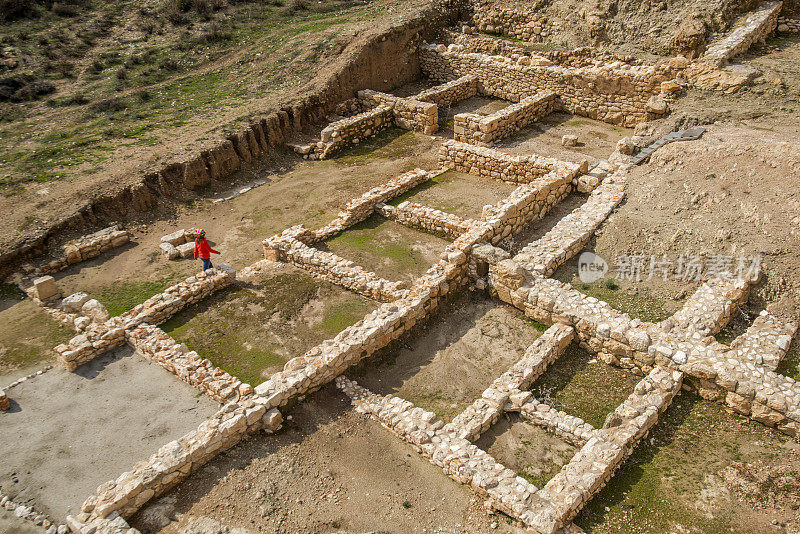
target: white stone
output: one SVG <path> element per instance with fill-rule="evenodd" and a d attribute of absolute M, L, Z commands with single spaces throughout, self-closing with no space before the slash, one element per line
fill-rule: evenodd
<path fill-rule="evenodd" d="M 54 279 L 52 276 L 44 276 L 35 279 L 33 283 L 34 285 L 34 292 L 36 297 L 41 300 L 46 300 L 59 294 L 59 291 Z"/>

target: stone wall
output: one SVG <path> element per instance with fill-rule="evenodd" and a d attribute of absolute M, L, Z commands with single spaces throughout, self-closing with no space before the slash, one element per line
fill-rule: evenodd
<path fill-rule="evenodd" d="M 51 274 L 67 268 L 71 265 L 96 257 L 110 249 L 124 245 L 130 241 L 131 235 L 127 230 L 121 230 L 117 224 L 69 242 L 62 247 L 64 255 L 33 270 L 33 274 L 39 276 Z"/>
<path fill-rule="evenodd" d="M 434 103 L 420 101 L 414 97 L 408 98 L 399 97 L 389 94 L 367 89 L 358 92 L 358 97 L 364 106 L 370 107 L 383 105 L 391 107 L 396 125 L 402 129 L 420 132 L 430 135 L 438 131 L 438 106 Z"/>
<path fill-rule="evenodd" d="M 236 403 L 227 404 L 210 419 L 200 424 L 197 429 L 163 446 L 147 460 L 137 463 L 131 471 L 125 472 L 114 480 L 105 483 L 99 487 L 96 494 L 89 497 L 82 505 L 82 513 L 75 518 L 82 523 L 95 519 L 103 520 L 115 512 L 124 518 L 128 518 L 150 499 L 165 492 L 220 452 L 241 441 L 246 435 L 261 430 L 272 432 L 280 429 L 282 418 L 277 409 L 268 409 L 260 398 L 248 398 Z"/>
<path fill-rule="evenodd" d="M 431 174 L 421 169 L 417 168 L 387 182 L 375 187 L 358 197 L 349 201 L 341 210 L 335 219 L 325 226 L 315 231 L 311 241 L 304 240 L 307 244 L 327 239 L 336 235 L 345 229 L 369 218 L 373 213 L 377 205 L 388 201 L 429 180 L 438 173 Z"/>
<path fill-rule="evenodd" d="M 743 16 L 735 22 L 734 27 L 728 34 L 719 40 L 709 45 L 702 59 L 717 66 L 723 66 L 734 57 L 747 51 L 755 43 L 765 41 L 768 36 L 774 32 L 778 24 L 778 19 L 783 3 L 782 1 L 769 1 L 763 3 L 751 12 Z"/>
<path fill-rule="evenodd" d="M 185 307 L 199 301 L 216 291 L 235 282 L 235 272 L 224 264 L 218 267 L 196 274 L 137 305 L 129 311 L 117 317 L 113 317 L 101 324 L 91 324 L 80 334 L 74 337 L 68 342 L 55 347 L 59 362 L 69 371 L 74 371 L 78 366 L 91 360 L 100 355 L 125 343 L 125 332 L 134 328 L 143 323 L 160 324 Z"/>
<path fill-rule="evenodd" d="M 592 237 L 597 229 L 624 197 L 625 180 L 617 175 L 606 178 L 602 185 L 595 189 L 584 204 L 563 218 L 549 231 L 539 239 L 523 248 L 513 259 L 525 269 L 546 276 L 552 275 L 558 267 L 581 251 Z"/>
<path fill-rule="evenodd" d="M 524 98 L 543 91 L 552 91 L 559 95 L 562 106 L 571 113 L 618 125 L 631 126 L 663 115 L 667 110 L 661 91 L 661 84 L 674 78 L 676 74 L 669 65 L 639 66 L 614 63 L 596 66 L 578 68 L 556 65 L 535 65 L 530 56 L 515 58 L 466 52 L 462 45 L 425 45 L 420 48 L 420 59 L 423 72 L 436 81 L 448 81 L 466 75 L 477 76 L 479 93 L 517 102 Z"/>
<path fill-rule="evenodd" d="M 535 10 L 526 10 L 502 8 L 490 3 L 476 3 L 472 10 L 471 20 L 476 29 L 481 32 L 516 38 L 528 42 L 547 42 L 562 29 L 558 21 L 552 21 L 544 14 Z"/>
<path fill-rule="evenodd" d="M 800 33 L 800 19 L 795 18 L 779 17 L 778 19 L 776 32 L 780 33 L 791 34 Z"/>
<path fill-rule="evenodd" d="M 412 228 L 419 229 L 434 234 L 441 235 L 454 239 L 466 232 L 472 221 L 464 219 L 456 215 L 444 212 L 419 204 L 406 201 L 401 203 L 396 207 L 384 204 L 378 204 L 375 211 L 386 218 Z"/>
<path fill-rule="evenodd" d="M 125 336 L 128 343 L 135 349 L 136 353 L 157 364 L 216 401 L 222 403 L 233 401 L 239 397 L 252 393 L 252 387 L 213 365 L 209 360 L 201 358 L 195 351 L 189 351 L 185 345 L 179 344 L 170 336 L 156 326 L 143 324 L 132 330 L 127 331 Z"/>
<path fill-rule="evenodd" d="M 422 91 L 414 97 L 417 101 L 426 102 L 430 102 L 435 104 L 439 107 L 448 107 L 455 103 L 472 97 L 477 94 L 477 77 L 468 75 Z"/>
<path fill-rule="evenodd" d="M 351 261 L 329 252 L 325 252 L 309 246 L 286 233 L 281 233 L 264 241 L 265 258 L 269 259 L 291 263 L 327 281 L 368 297 L 372 299 L 384 302 L 391 302 L 399 299 L 407 294 L 407 283 L 402 281 L 392 282 L 379 277 L 374 273 L 365 270 Z"/>
<path fill-rule="evenodd" d="M 760 314 L 742 335 L 736 338 L 729 346 L 736 352 L 736 360 L 744 362 L 751 362 L 755 365 L 775 371 L 791 346 L 791 341 L 798 328 L 796 323 L 773 315 L 764 310 Z"/>
<path fill-rule="evenodd" d="M 321 140 L 315 144 L 311 145 L 307 154 L 309 159 L 325 159 L 348 147 L 356 145 L 365 139 L 373 136 L 393 125 L 393 111 L 390 106 L 380 105 L 373 109 L 332 123 L 325 127 L 321 133 Z"/>
<path fill-rule="evenodd" d="M 439 155 L 439 163 L 441 167 L 450 169 L 503 182 L 517 184 L 528 184 L 552 172 L 557 172 L 561 174 L 584 174 L 588 169 L 588 163 L 576 164 L 534 154 L 523 156 L 512 155 L 493 149 L 453 140 L 446 140 L 441 145 Z"/>
<path fill-rule="evenodd" d="M 512 135 L 518 131 L 555 110 L 557 106 L 557 97 L 555 93 L 547 92 L 522 99 L 517 103 L 511 105 L 490 115 L 481 115 L 474 113 L 466 113 L 456 114 L 454 118 L 454 140 L 464 142 L 485 147 L 490 146 L 496 141 Z"/>

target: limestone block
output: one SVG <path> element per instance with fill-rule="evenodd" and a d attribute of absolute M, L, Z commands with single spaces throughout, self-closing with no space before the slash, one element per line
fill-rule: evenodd
<path fill-rule="evenodd" d="M 34 279 L 33 285 L 34 283 L 34 295 L 40 300 L 45 300 L 57 296 L 59 291 L 54 279 L 52 276 L 45 276 Z"/>
<path fill-rule="evenodd" d="M 577 146 L 578 140 L 578 136 L 576 135 L 567 134 L 562 137 L 562 146 L 567 147 L 573 147 Z"/>
<path fill-rule="evenodd" d="M 88 294 L 81 292 L 77 292 L 63 299 L 61 303 L 61 310 L 67 313 L 79 313 L 84 305 L 89 299 Z"/>
<path fill-rule="evenodd" d="M 99 324 L 103 323 L 109 319 L 110 315 L 106 308 L 100 302 L 95 299 L 90 299 L 84 303 L 81 309 L 81 313 L 96 323 Z"/>
<path fill-rule="evenodd" d="M 195 244 L 192 242 L 188 242 L 175 247 L 177 250 L 181 258 L 192 258 L 194 254 L 194 248 Z"/>
<path fill-rule="evenodd" d="M 177 248 L 171 244 L 167 242 L 161 242 L 159 247 L 167 257 L 171 260 L 180 259 L 181 255 Z"/>
<path fill-rule="evenodd" d="M 5 391 L 0 391 L 0 411 L 10 410 L 10 402 Z"/>
<path fill-rule="evenodd" d="M 187 237 L 185 229 L 181 229 L 172 233 L 165 235 L 161 238 L 161 243 L 168 243 L 173 246 L 177 246 L 186 242 L 187 242 Z"/>

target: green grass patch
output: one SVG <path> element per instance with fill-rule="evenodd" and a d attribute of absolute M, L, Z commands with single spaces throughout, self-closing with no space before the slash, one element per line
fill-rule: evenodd
<path fill-rule="evenodd" d="M 363 165 L 375 161 L 387 159 L 391 160 L 414 155 L 415 149 L 419 143 L 415 133 L 394 127 L 385 130 L 370 138 L 362 140 L 360 144 L 344 150 L 333 161 L 346 165 Z"/>
<path fill-rule="evenodd" d="M 726 414 L 724 406 L 701 400 L 696 394 L 682 393 L 666 412 L 651 434 L 653 444 L 637 447 L 630 458 L 602 491 L 597 494 L 576 519 L 576 523 L 589 533 L 623 532 L 635 534 L 683 531 L 717 533 L 751 531 L 741 529 L 741 519 L 752 512 L 745 503 L 727 505 L 737 507 L 732 510 L 720 509 L 719 513 L 707 514 L 696 506 L 702 490 L 709 485 L 707 477 L 735 462 L 756 462 L 763 460 L 780 463 L 785 451 L 782 445 L 785 438 L 757 423 Z"/>
<path fill-rule="evenodd" d="M 100 290 L 98 299 L 108 310 L 111 316 L 118 316 L 124 313 L 153 296 L 161 292 L 172 284 L 178 277 L 178 274 L 170 277 L 156 281 L 133 281 L 125 283 L 117 283 Z"/>
<path fill-rule="evenodd" d="M 53 347 L 66 342 L 73 337 L 74 332 L 51 317 L 29 299 L 24 299 L 0 311 L 0 348 L 5 349 L 0 351 L 0 371 L 30 367 L 54 359 Z"/>
<path fill-rule="evenodd" d="M 359 321 L 370 311 L 371 307 L 369 303 L 362 299 L 355 297 L 340 303 L 332 303 L 327 306 L 320 328 L 328 335 L 333 336 Z"/>
<path fill-rule="evenodd" d="M 580 418 L 597 428 L 602 427 L 608 414 L 612 412 L 629 396 L 639 379 L 600 361 L 575 344 L 571 344 L 560 358 L 533 385 L 534 396 L 555 407 Z"/>
<path fill-rule="evenodd" d="M 667 306 L 665 301 L 649 292 L 646 288 L 639 287 L 635 294 L 619 287 L 614 279 L 608 279 L 589 284 L 582 283 L 575 277 L 557 273 L 556 277 L 560 280 L 572 283 L 575 288 L 587 295 L 604 301 L 617 310 L 627 313 L 632 317 L 641 319 L 643 321 L 656 323 L 666 319 L 674 313 Z"/>

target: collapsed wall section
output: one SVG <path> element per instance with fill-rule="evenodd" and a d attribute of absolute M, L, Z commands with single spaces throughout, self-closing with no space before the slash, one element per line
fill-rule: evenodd
<path fill-rule="evenodd" d="M 473 113 L 465 113 L 454 115 L 454 140 L 475 144 L 479 146 L 490 146 L 496 141 L 512 135 L 519 130 L 554 111 L 557 106 L 557 95 L 552 92 L 544 92 L 533 96 L 527 97 L 493 114 L 485 116 Z"/>
<path fill-rule="evenodd" d="M 617 64 L 576 68 L 556 65 L 533 65 L 529 56 L 514 58 L 466 52 L 463 46 L 454 44 L 448 46 L 428 44 L 420 48 L 421 69 L 429 77 L 438 81 L 449 81 L 465 75 L 475 75 L 478 80 L 478 91 L 482 94 L 489 95 L 515 102 L 542 91 L 552 91 L 559 95 L 562 106 L 571 113 L 619 125 L 632 126 L 667 113 L 663 101 L 658 102 L 662 83 L 675 77 L 669 65 L 641 66 Z"/>

